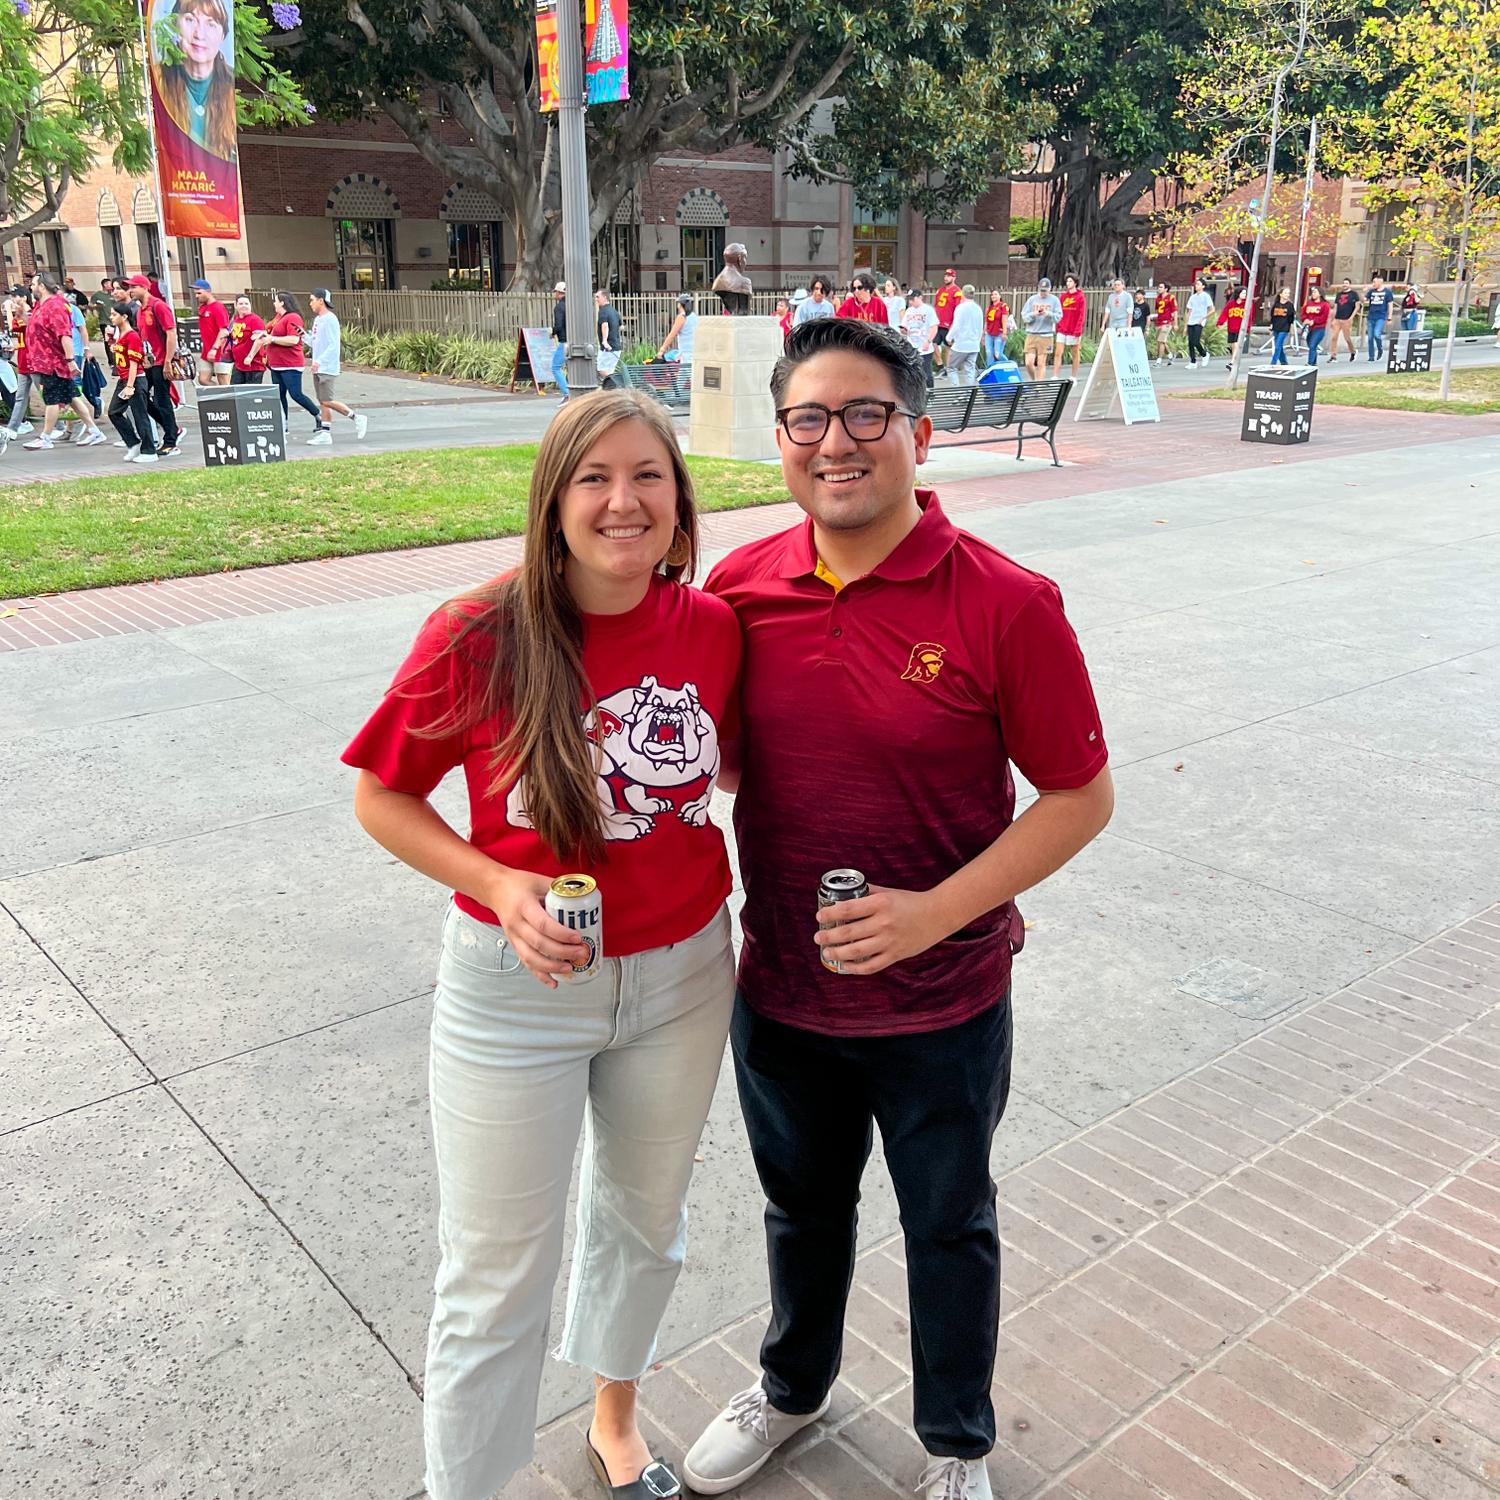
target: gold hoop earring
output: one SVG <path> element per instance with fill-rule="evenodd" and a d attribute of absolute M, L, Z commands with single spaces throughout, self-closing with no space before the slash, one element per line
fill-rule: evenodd
<path fill-rule="evenodd" d="M 686 566 L 692 556 L 691 540 L 685 529 L 679 525 L 675 529 L 671 544 L 663 560 L 668 567 L 678 568 Z"/>

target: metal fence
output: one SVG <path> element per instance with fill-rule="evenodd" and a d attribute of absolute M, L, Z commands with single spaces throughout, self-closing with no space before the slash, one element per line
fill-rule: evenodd
<path fill-rule="evenodd" d="M 522 326 L 550 328 L 553 308 L 552 293 L 493 293 L 437 290 L 429 291 L 335 291 L 332 303 L 346 327 L 386 333 L 415 331 L 513 341 Z M 627 346 L 641 341 L 660 345 L 678 311 L 678 292 L 617 293 L 612 300 L 622 319 L 622 334 Z M 1107 288 L 1087 288 L 1086 331 L 1093 336 L 1102 321 Z M 760 290 L 752 294 L 752 314 L 773 315 L 777 297 L 789 295 L 788 290 Z M 1034 285 L 1000 288 L 1018 323 L 1021 306 L 1036 289 Z M 271 291 L 258 289 L 248 293 L 258 313 L 270 320 Z M 719 300 L 711 291 L 693 293 L 700 314 L 716 314 Z M 981 305 L 989 304 L 990 288 L 981 286 L 976 292 Z M 305 291 L 298 291 L 299 298 L 306 307 Z"/>

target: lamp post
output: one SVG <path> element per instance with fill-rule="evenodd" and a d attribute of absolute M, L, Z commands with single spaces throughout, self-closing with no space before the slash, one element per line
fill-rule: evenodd
<path fill-rule="evenodd" d="M 590 218 L 585 122 L 583 53 L 579 0 L 558 0 L 557 13 L 560 173 L 567 339 L 567 379 L 571 392 L 584 393 L 597 389 L 596 355 L 599 322 L 592 288 Z"/>

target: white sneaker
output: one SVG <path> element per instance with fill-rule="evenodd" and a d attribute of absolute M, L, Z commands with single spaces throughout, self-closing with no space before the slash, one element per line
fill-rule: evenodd
<path fill-rule="evenodd" d="M 923 1500 L 993 1500 L 993 1494 L 984 1459 L 966 1460 L 959 1458 L 934 1458 L 930 1455 L 931 1461 L 918 1480 L 917 1491 Z"/>
<path fill-rule="evenodd" d="M 102 430 L 96 428 L 76 440 L 76 447 L 90 447 L 102 444 L 108 440 Z"/>
<path fill-rule="evenodd" d="M 32 451 L 52 450 L 55 445 L 54 440 L 48 436 L 40 434 L 22 446 L 26 449 Z"/>
<path fill-rule="evenodd" d="M 159 462 L 158 454 L 154 453 L 146 453 L 142 452 L 137 454 L 131 461 L 138 464 L 155 464 Z"/>
<path fill-rule="evenodd" d="M 8 428 L 0 425 L 0 456 L 4 455 L 11 440 L 11 434 Z"/>
<path fill-rule="evenodd" d="M 23 420 L 18 426 L 11 431 L 11 437 L 30 435 L 35 430 L 33 424 L 28 421 Z"/>
<path fill-rule="evenodd" d="M 356 438 L 362 440 L 366 435 L 368 427 L 368 417 L 360 413 L 356 413 L 353 418 L 356 434 Z"/>
<path fill-rule="evenodd" d="M 330 430 L 325 429 L 321 429 L 307 440 L 307 445 L 331 445 L 333 441 Z"/>
<path fill-rule="evenodd" d="M 748 1480 L 766 1464 L 778 1446 L 825 1414 L 831 1401 L 828 1397 L 815 1412 L 803 1415 L 785 1414 L 772 1407 L 761 1383 L 735 1395 L 725 1409 L 708 1426 L 686 1454 L 681 1473 L 691 1489 L 702 1495 L 725 1494 Z"/>
<path fill-rule="evenodd" d="M 139 443 L 127 447 L 122 457 L 122 461 L 129 462 L 133 461 L 142 450 Z"/>

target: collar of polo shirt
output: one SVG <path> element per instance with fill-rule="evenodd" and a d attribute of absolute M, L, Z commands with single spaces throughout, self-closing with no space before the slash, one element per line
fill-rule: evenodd
<path fill-rule="evenodd" d="M 914 492 L 922 513 L 918 522 L 885 559 L 865 576 L 907 582 L 927 575 L 951 549 L 957 537 L 956 529 L 943 512 L 935 491 L 917 486 Z M 800 529 L 789 538 L 778 572 L 785 579 L 817 574 L 822 564 L 816 549 L 813 521 L 808 516 Z"/>

